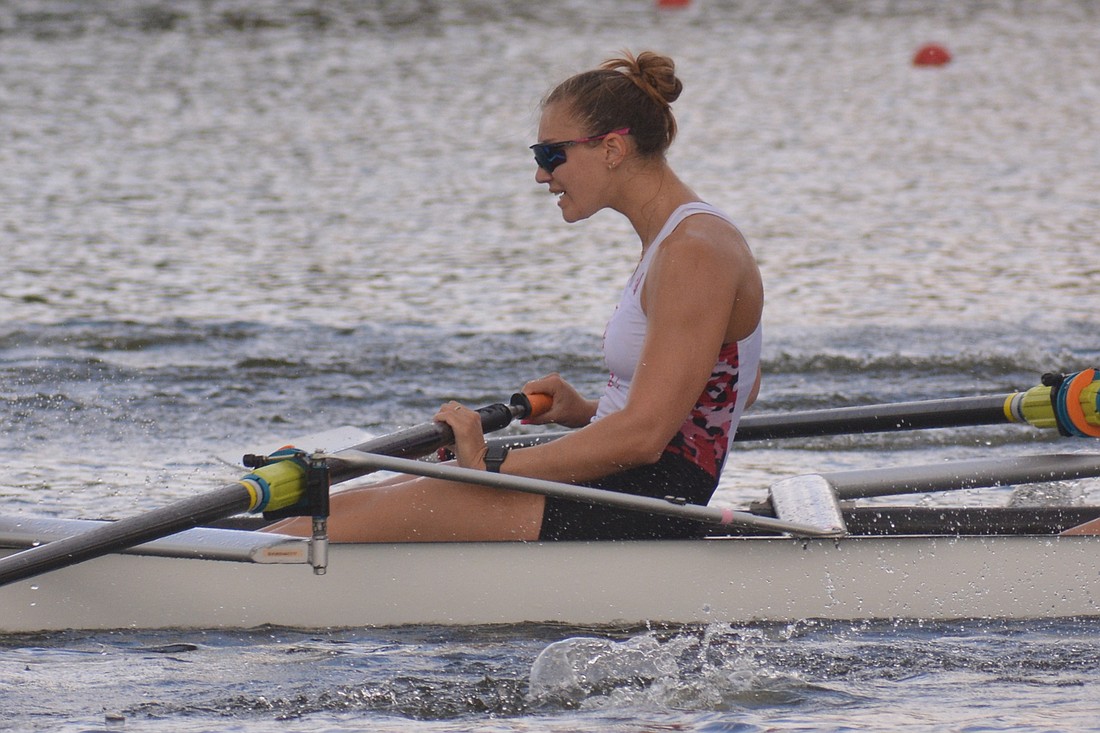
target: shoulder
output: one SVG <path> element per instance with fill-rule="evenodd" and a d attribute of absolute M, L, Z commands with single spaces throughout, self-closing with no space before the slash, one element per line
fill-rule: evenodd
<path fill-rule="evenodd" d="M 655 265 L 666 267 L 675 263 L 716 266 L 726 265 L 737 266 L 752 260 L 752 255 L 746 240 L 736 226 L 720 216 L 707 213 L 696 213 L 686 218 L 668 235 L 655 256 Z"/>

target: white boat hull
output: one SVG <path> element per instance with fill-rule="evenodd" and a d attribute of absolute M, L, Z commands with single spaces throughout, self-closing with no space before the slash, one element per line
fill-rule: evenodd
<path fill-rule="evenodd" d="M 740 622 L 878 618 L 937 619 L 989 617 L 1023 618 L 1100 616 L 1100 537 L 1014 536 L 897 536 L 804 540 L 770 537 L 718 538 L 682 541 L 332 545 L 328 574 L 316 577 L 308 566 L 133 555 L 109 555 L 0 588 L 0 632 L 28 632 L 65 629 L 254 627 L 267 624 L 305 628 L 423 624 L 461 625 L 554 622 L 583 625 L 607 624 Z"/>

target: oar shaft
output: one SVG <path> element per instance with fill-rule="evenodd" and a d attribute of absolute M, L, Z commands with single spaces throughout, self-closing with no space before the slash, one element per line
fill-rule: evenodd
<path fill-rule="evenodd" d="M 833 488 L 838 499 L 847 499 L 999 486 L 1008 486 L 1039 482 L 1063 481 L 1100 476 L 1100 454 L 1045 454 L 1005 459 L 977 460 L 893 468 L 856 470 L 821 474 Z"/>
<path fill-rule="evenodd" d="M 1050 428 L 1059 426 L 1049 386 L 1037 386 L 1025 391 L 1005 394 L 835 408 L 775 414 L 747 415 L 741 421 L 734 439 L 741 441 L 810 437 L 1014 423 L 1026 423 L 1039 428 Z M 1077 428 L 1093 432 L 1100 423 L 1100 380 L 1078 390 L 1076 397 L 1070 400 L 1081 417 Z"/>
<path fill-rule="evenodd" d="M 1006 395 L 996 396 L 970 397 L 837 408 L 766 415 L 748 415 L 741 420 L 735 437 L 736 441 L 762 440 L 924 429 L 1005 423 L 1009 421 L 1005 414 Z"/>
<path fill-rule="evenodd" d="M 244 485 L 237 483 L 162 507 L 128 519 L 109 523 L 88 531 L 14 554 L 0 560 L 0 586 L 8 584 L 172 534 L 227 516 L 248 510 L 253 497 Z"/>
<path fill-rule="evenodd" d="M 819 437 L 840 435 L 1011 423 L 1005 413 L 1005 405 L 1012 395 L 957 398 L 822 409 L 769 414 L 746 415 L 741 420 L 735 436 L 736 442 L 793 438 Z M 505 442 L 519 446 L 533 445 L 560 437 L 563 433 L 541 433 L 532 435 L 492 438 L 493 442 Z"/>
<path fill-rule="evenodd" d="M 1016 423 L 1025 423 L 1038 428 L 1055 428 L 1058 424 L 1051 398 L 1051 387 L 1038 386 L 1023 392 L 993 395 L 844 407 L 770 414 L 751 414 L 742 418 L 735 436 L 737 442 L 791 438 L 821 437 L 839 435 Z M 1100 429 L 1100 380 L 1081 390 L 1077 400 L 1084 425 Z M 519 447 L 538 444 L 560 437 L 563 432 L 490 439 Z"/>

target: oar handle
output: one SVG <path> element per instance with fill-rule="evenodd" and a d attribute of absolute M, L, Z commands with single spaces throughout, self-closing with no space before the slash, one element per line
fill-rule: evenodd
<path fill-rule="evenodd" d="M 349 450 L 386 455 L 394 457 L 411 458 L 427 455 L 454 442 L 453 430 L 444 423 L 432 421 L 408 428 L 353 446 Z M 517 393 L 511 396 L 510 404 L 494 404 L 476 409 L 481 418 L 483 432 L 492 432 L 507 426 L 514 419 L 522 419 L 541 415 L 551 407 L 552 399 L 549 395 Z M 329 459 L 331 482 L 335 484 L 361 476 L 363 472 L 339 460 L 339 452 Z"/>
<path fill-rule="evenodd" d="M 432 421 L 394 432 L 352 447 L 353 450 L 399 457 L 406 457 L 427 455 L 444 446 L 454 442 L 453 430 L 445 423 Z M 507 426 L 512 420 L 537 416 L 550 408 L 550 396 L 541 394 L 531 395 L 516 392 L 508 405 L 499 403 L 478 408 L 476 412 L 481 416 L 482 430 L 486 433 L 495 431 Z"/>
<path fill-rule="evenodd" d="M 515 419 L 527 419 L 541 416 L 551 409 L 553 401 L 552 395 L 541 393 L 526 394 L 522 393 L 514 393 L 511 398 L 510 405 L 513 409 Z"/>

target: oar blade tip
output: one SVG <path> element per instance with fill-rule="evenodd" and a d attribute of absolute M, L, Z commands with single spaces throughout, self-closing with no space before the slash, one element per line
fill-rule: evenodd
<path fill-rule="evenodd" d="M 847 530 L 838 500 L 831 484 L 822 476 L 814 474 L 796 476 L 781 480 L 772 484 L 769 489 L 770 498 L 777 518 L 787 522 L 820 528 L 825 534 L 840 536 L 847 534 Z"/>

